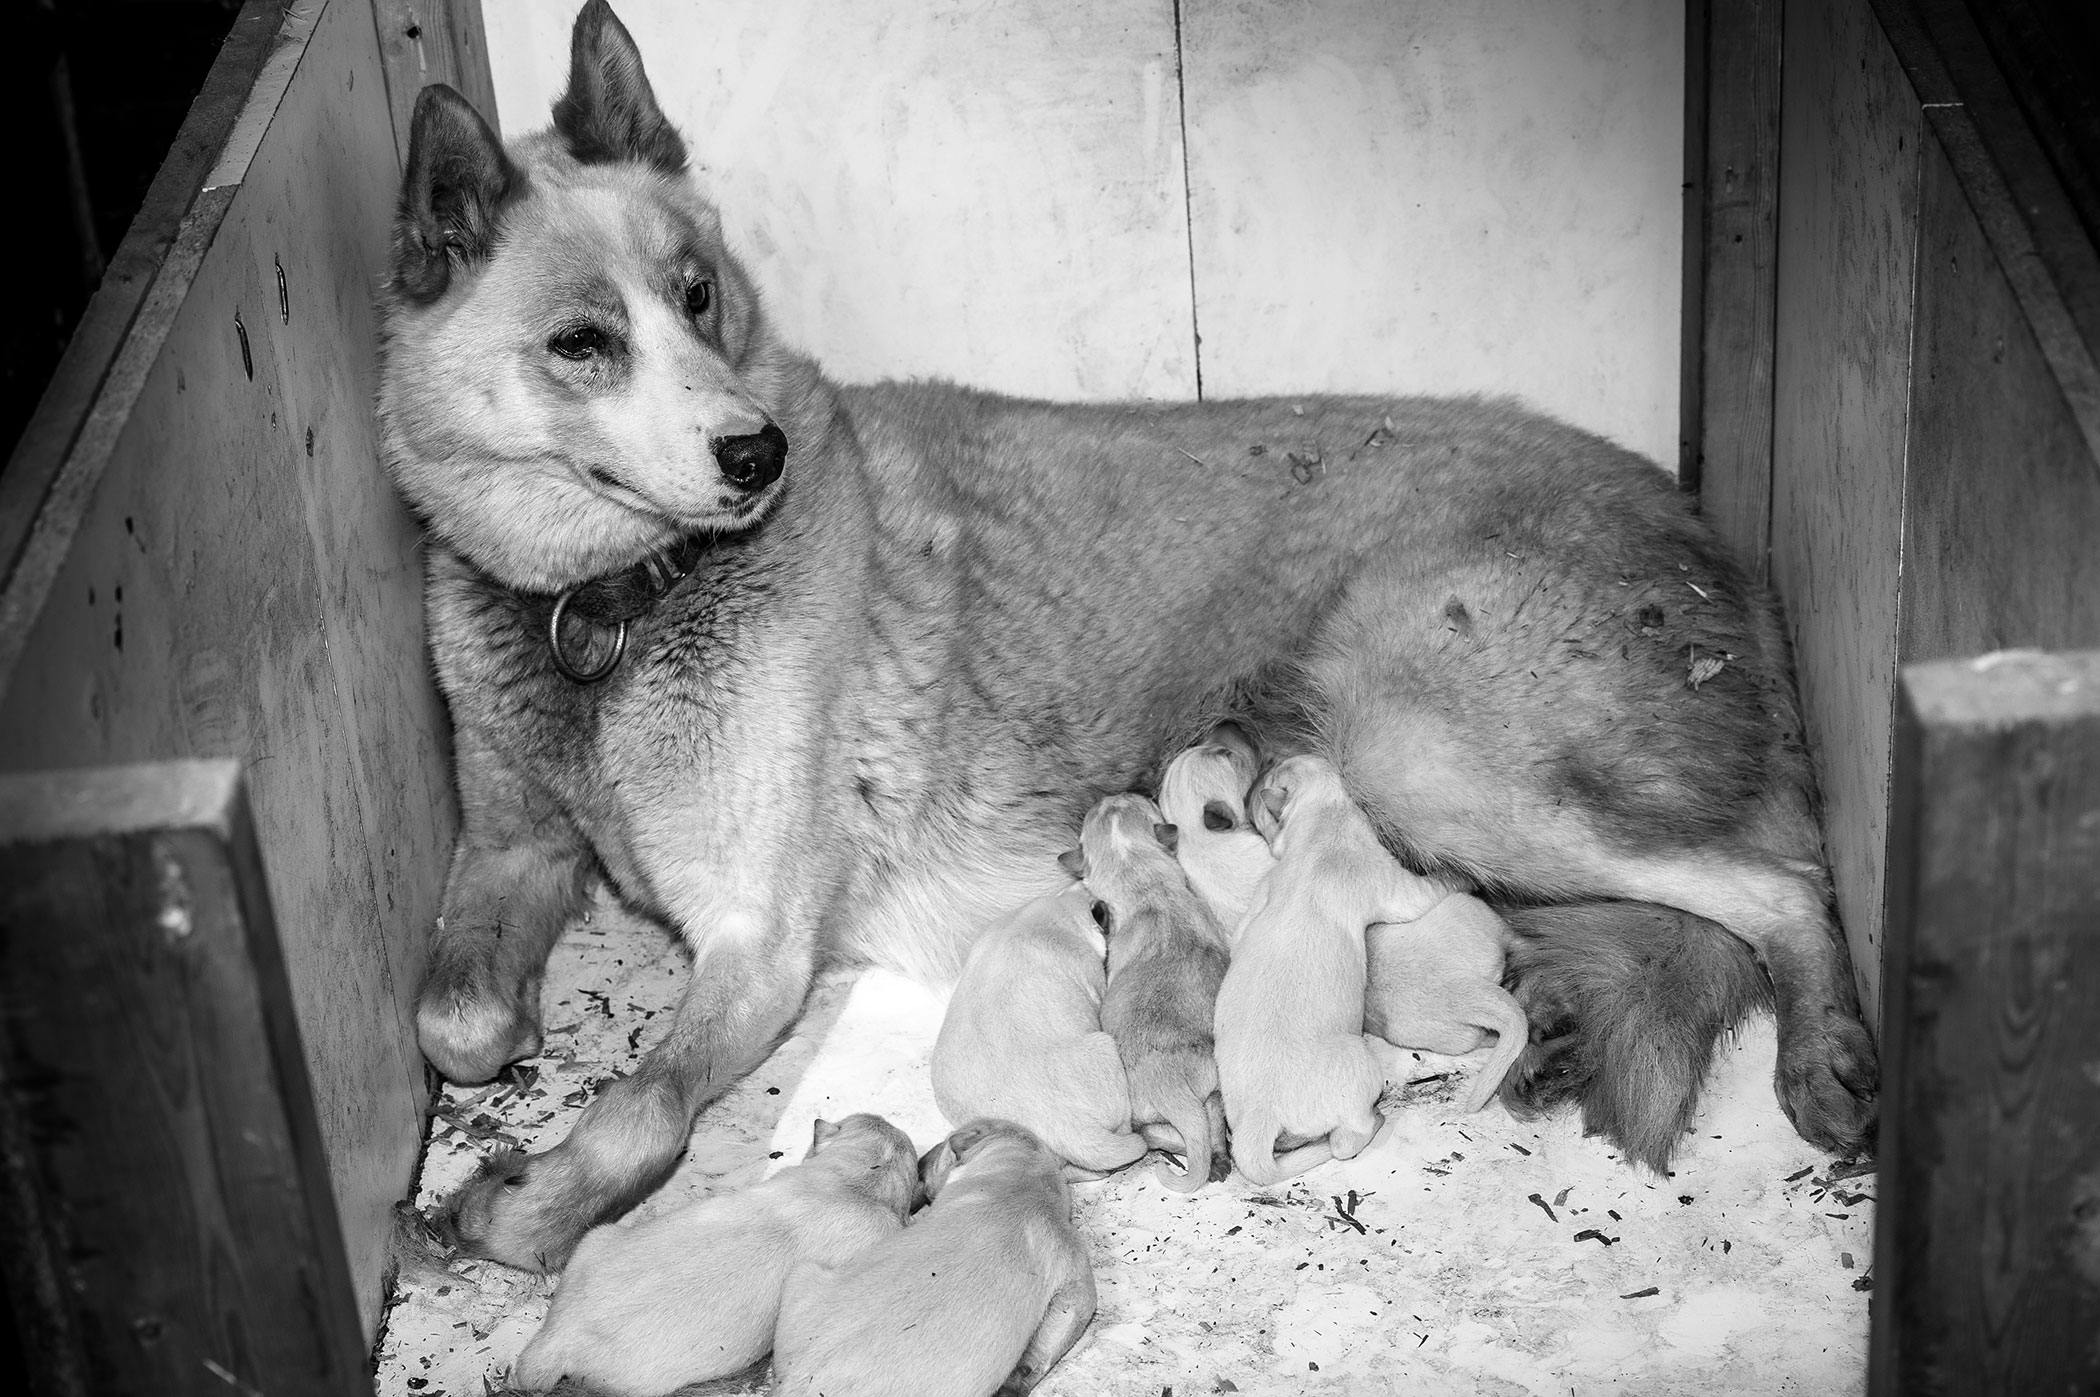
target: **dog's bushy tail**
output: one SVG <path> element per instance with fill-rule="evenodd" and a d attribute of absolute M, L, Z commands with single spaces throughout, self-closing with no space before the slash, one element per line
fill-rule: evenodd
<path fill-rule="evenodd" d="M 1719 1036 L 1771 1001 L 1770 984 L 1748 945 L 1714 922 L 1672 908 L 1633 902 L 1602 902 L 1506 910 L 1512 934 L 1505 980 L 1530 1022 L 1529 1044 L 1501 1085 L 1501 1099 L 1519 1117 L 1579 1100 L 1587 1133 L 1607 1136 L 1633 1159 L 1661 1173 L 1692 1120 Z"/>

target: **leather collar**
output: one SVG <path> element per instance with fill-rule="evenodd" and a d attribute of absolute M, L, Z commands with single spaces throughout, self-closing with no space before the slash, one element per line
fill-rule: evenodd
<path fill-rule="evenodd" d="M 712 541 L 708 535 L 692 534 L 626 568 L 573 586 L 554 597 L 546 625 L 546 642 L 555 668 L 574 684 L 587 685 L 604 681 L 616 671 L 625 654 L 628 623 L 648 613 L 697 567 Z M 611 633 L 602 655 L 594 658 L 606 633 Z"/>

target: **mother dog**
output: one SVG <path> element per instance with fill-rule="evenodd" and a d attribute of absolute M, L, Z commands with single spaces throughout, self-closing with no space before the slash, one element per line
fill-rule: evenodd
<path fill-rule="evenodd" d="M 630 37 L 602 0 L 589 0 L 574 26 L 571 76 L 550 128 L 505 148 L 456 92 L 431 86 L 418 99 L 388 285 L 380 410 L 390 472 L 427 527 L 430 640 L 453 717 L 464 822 L 418 1011 L 424 1053 L 450 1079 L 476 1082 L 536 1049 L 542 964 L 594 871 L 690 942 L 696 965 L 675 1024 L 630 1077 L 605 1084 L 568 1138 L 546 1153 L 488 1169 L 455 1202 L 454 1227 L 469 1250 L 523 1267 L 558 1267 L 584 1229 L 633 1205 L 674 1165 L 697 1113 L 761 1060 L 798 1013 L 820 955 L 856 955 L 931 977 L 950 974 L 976 930 L 1061 879 L 1055 859 L 1097 797 L 1140 784 L 1216 715 L 1238 715 L 1271 739 L 1326 751 L 1396 851 L 1519 902 L 1633 899 L 1697 912 L 1755 947 L 1777 995 L 1780 1100 L 1806 1139 L 1842 1151 L 1870 1139 L 1876 1064 L 1833 922 L 1782 636 L 1773 616 L 1656 467 L 1592 436 L 1502 402 L 1344 398 L 1083 407 L 1014 400 L 935 383 L 841 388 L 773 335 L 655 100 Z M 1688 683 L 1693 656 L 1728 656 L 1718 675 Z"/>

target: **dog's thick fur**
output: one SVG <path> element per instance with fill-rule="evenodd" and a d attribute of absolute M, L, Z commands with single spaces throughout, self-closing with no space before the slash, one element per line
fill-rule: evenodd
<path fill-rule="evenodd" d="M 1010 1122 L 984 1119 L 959 1128 L 922 1160 L 922 1178 L 931 1205 L 903 1231 L 840 1265 L 805 1264 L 789 1275 L 776 1341 L 774 1393 L 782 1397 L 1017 1397 L 1032 1390 L 1083 1333 L 1096 1311 L 1096 1289 L 1087 1248 L 1071 1224 L 1071 1197 L 1057 1156 L 1029 1132 Z"/>
<path fill-rule="evenodd" d="M 981 1117 L 1005 1118 L 1029 1129 L 1070 1164 L 1094 1174 L 1118 1170 L 1143 1156 L 1148 1146 L 1131 1127 L 1131 1095 L 1116 1041 L 1101 1027 L 1107 948 L 1093 915 L 1094 895 L 1077 881 L 1063 891 L 1031 901 L 979 937 L 971 948 L 949 1003 L 932 1053 L 931 1076 L 936 1102 L 953 1127 Z"/>
<path fill-rule="evenodd" d="M 744 1190 L 710 1197 L 636 1223 L 617 1223 L 592 1230 L 576 1248 L 544 1322 L 511 1369 L 507 1380 L 516 1391 L 551 1391 L 564 1378 L 601 1397 L 651 1397 L 746 1370 L 770 1352 L 787 1274 L 800 1261 L 837 1265 L 903 1228 L 920 1191 L 917 1155 L 909 1138 L 883 1117 L 862 1114 L 817 1124 L 804 1161 Z"/>
<path fill-rule="evenodd" d="M 1673 908 L 1623 902 L 1509 909 L 1508 975 L 1531 1026 L 1529 1045 L 1501 1085 L 1502 1101 L 1522 1116 L 1565 1103 L 1580 1102 L 1587 1132 L 1611 1137 L 1634 1159 L 1662 1173 L 1677 1141 L 1689 1127 L 1719 1033 L 1772 1003 L 1772 989 L 1747 945 L 1713 922 Z"/>
<path fill-rule="evenodd" d="M 1133 792 L 1106 797 L 1085 816 L 1076 855 L 1066 855 L 1099 901 L 1107 928 L 1107 990 L 1102 1003 L 1102 1026 L 1114 1040 L 1128 1079 L 1131 1117 L 1152 1143 L 1182 1150 L 1185 1168 L 1179 1181 L 1162 1168 L 1156 1176 L 1179 1191 L 1194 1192 L 1209 1180 L 1224 1133 L 1225 1115 L 1213 1053 L 1212 1021 L 1218 990 L 1228 968 L 1224 934 L 1214 915 L 1191 887 L 1169 844 L 1177 836 L 1154 802 Z"/>
<path fill-rule="evenodd" d="M 951 975 L 973 933 L 1056 882 L 1049 860 L 1103 793 L 1151 786 L 1161 761 L 1225 714 L 1310 742 L 1337 762 L 1384 837 L 1418 869 L 1456 871 L 1512 901 L 1642 899 L 1708 916 L 1756 949 L 1777 994 L 1780 1100 L 1806 1138 L 1837 1151 L 1871 1140 L 1876 1061 L 1833 921 L 1782 634 L 1772 613 L 1659 469 L 1595 437 L 1500 401 L 1352 397 L 1086 407 L 1023 401 L 932 383 L 839 388 L 776 337 L 689 176 L 629 37 L 602 0 L 589 0 L 575 25 L 571 79 L 552 128 L 503 147 L 456 92 L 426 87 L 416 105 L 384 314 L 379 414 L 389 472 L 426 524 L 430 645 L 453 718 L 463 825 L 420 998 L 420 1043 L 448 1078 L 480 1081 L 536 1047 L 542 963 L 595 869 L 692 944 L 696 971 L 674 1027 L 631 1076 L 605 1086 L 561 1145 L 471 1184 L 458 1209 L 466 1245 L 517 1265 L 558 1265 L 584 1231 L 647 1194 L 681 1153 L 693 1116 L 758 1062 L 797 1015 L 820 954 L 859 955 L 927 976 Z M 580 585 L 593 597 L 683 544 L 697 562 L 649 605 L 570 607 L 595 656 L 627 625 L 625 661 L 596 685 L 564 677 L 543 639 L 557 595 Z M 731 456 L 770 427 L 785 435 L 784 472 L 733 471 Z M 1726 666 L 1694 688 L 1687 662 L 1717 655 Z"/>

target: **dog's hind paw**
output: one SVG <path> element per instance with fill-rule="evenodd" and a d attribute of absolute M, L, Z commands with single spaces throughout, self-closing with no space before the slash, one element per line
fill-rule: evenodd
<path fill-rule="evenodd" d="M 1782 1025 L 1774 1083 L 1780 1105 L 1797 1132 L 1808 1142 L 1839 1156 L 1873 1151 L 1878 1117 L 1878 1058 L 1873 1040 L 1860 1020 L 1834 1005 L 1825 1007 L 1818 1021 L 1802 1026 Z"/>

